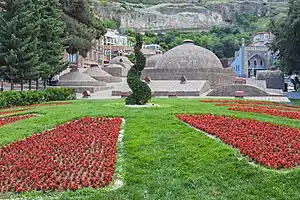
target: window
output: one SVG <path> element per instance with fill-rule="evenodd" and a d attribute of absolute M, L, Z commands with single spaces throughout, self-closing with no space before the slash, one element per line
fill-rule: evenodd
<path fill-rule="evenodd" d="M 263 66 L 263 61 L 261 60 L 260 62 L 260 66 Z"/>
<path fill-rule="evenodd" d="M 78 55 L 76 54 L 68 54 L 68 61 L 71 63 L 76 63 L 78 58 Z"/>
<path fill-rule="evenodd" d="M 91 60 L 92 59 L 92 55 L 90 54 L 92 54 L 90 50 L 88 53 L 88 59 Z"/>
<path fill-rule="evenodd" d="M 254 66 L 258 65 L 257 64 L 257 61 L 255 59 L 254 61 Z"/>
<path fill-rule="evenodd" d="M 250 66 L 250 61 L 248 59 L 248 66 Z"/>

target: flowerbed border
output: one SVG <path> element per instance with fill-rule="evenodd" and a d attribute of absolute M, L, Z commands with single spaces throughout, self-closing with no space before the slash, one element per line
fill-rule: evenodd
<path fill-rule="evenodd" d="M 214 140 L 220 144 L 229 147 L 235 151 L 237 159 L 240 161 L 244 159 L 245 160 L 252 166 L 259 168 L 266 171 L 270 171 L 280 173 L 287 173 L 291 172 L 300 168 L 300 167 L 292 168 L 284 168 L 276 169 L 267 167 L 262 164 L 259 163 L 252 159 L 247 155 L 242 154 L 239 148 L 234 147 L 226 143 L 216 136 L 204 131 L 197 128 L 184 121 L 183 121 L 176 116 L 182 114 L 176 114 L 175 117 L 182 123 L 198 132 L 202 133 L 209 138 L 213 139 Z M 230 117 L 238 119 L 244 119 L 257 120 L 255 119 L 249 118 L 245 118 L 239 117 L 232 115 L 218 115 L 216 116 L 226 117 Z M 197 113 L 189 114 L 185 113 L 181 115 L 206 115 Z M 265 122 L 268 123 L 275 124 L 277 125 L 289 127 L 290 126 L 275 123 L 269 122 Z"/>

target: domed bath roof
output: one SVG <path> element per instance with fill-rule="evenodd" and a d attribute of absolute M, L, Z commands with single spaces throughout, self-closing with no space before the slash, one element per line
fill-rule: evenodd
<path fill-rule="evenodd" d="M 156 63 L 164 56 L 161 54 L 157 54 L 155 55 L 154 55 L 150 57 L 146 60 L 146 67 L 149 68 L 154 68 Z"/>
<path fill-rule="evenodd" d="M 100 82 L 89 76 L 83 73 L 79 72 L 79 70 L 77 69 L 72 69 L 69 73 L 63 74 L 65 75 L 60 76 L 59 80 L 57 84 L 59 86 L 106 86 L 106 83 L 104 82 Z"/>
<path fill-rule="evenodd" d="M 90 68 L 83 72 L 83 73 L 88 75 L 92 77 L 96 77 L 107 76 L 111 76 L 111 75 L 102 69 L 97 65 L 92 65 Z"/>
<path fill-rule="evenodd" d="M 163 55 L 160 60 L 156 63 L 155 68 L 174 69 L 199 68 L 218 68 L 222 69 L 222 65 L 221 62 L 215 54 L 211 51 L 202 47 L 196 45 L 190 40 L 185 40 L 183 44 L 176 47 L 170 50 Z"/>
<path fill-rule="evenodd" d="M 84 72 L 84 73 L 99 81 L 103 81 L 109 83 L 121 82 L 123 80 L 119 77 L 113 77 L 112 75 L 105 71 L 97 65 L 93 65 L 88 69 Z M 120 67 L 118 68 L 123 68 L 122 66 L 118 65 L 116 65 Z"/>
<path fill-rule="evenodd" d="M 127 68 L 129 67 L 129 69 L 132 64 L 133 66 L 133 64 L 127 57 L 123 56 L 118 56 L 114 58 L 108 63 L 111 64 L 116 64 L 121 65 Z"/>

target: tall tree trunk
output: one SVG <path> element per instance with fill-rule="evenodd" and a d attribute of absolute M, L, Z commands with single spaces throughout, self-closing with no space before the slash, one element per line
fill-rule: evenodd
<path fill-rule="evenodd" d="M 36 90 L 40 89 L 39 88 L 39 79 L 36 79 Z"/>
<path fill-rule="evenodd" d="M 23 79 L 20 80 L 21 87 L 21 91 L 25 90 L 24 89 L 24 86 Z"/>
<path fill-rule="evenodd" d="M 43 81 L 43 86 L 45 90 L 47 87 L 47 78 L 44 78 Z"/>
<path fill-rule="evenodd" d="M 14 90 L 14 82 L 11 78 L 10 84 L 11 82 L 11 90 Z"/>
<path fill-rule="evenodd" d="M 29 83 L 29 90 L 33 89 L 32 88 L 32 80 L 30 78 Z"/>
<path fill-rule="evenodd" d="M 4 90 L 4 81 L 2 79 L 1 84 L 1 92 L 5 91 Z"/>

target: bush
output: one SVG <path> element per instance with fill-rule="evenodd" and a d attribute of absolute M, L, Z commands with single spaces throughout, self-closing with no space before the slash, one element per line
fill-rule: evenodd
<path fill-rule="evenodd" d="M 0 93 L 0 108 L 2 108 L 14 106 L 25 106 L 35 104 L 52 101 L 72 100 L 76 99 L 76 94 L 74 90 L 73 89 L 63 88 L 48 88 L 48 89 L 41 91 L 22 91 L 24 92 L 16 91 L 7 91 Z"/>

